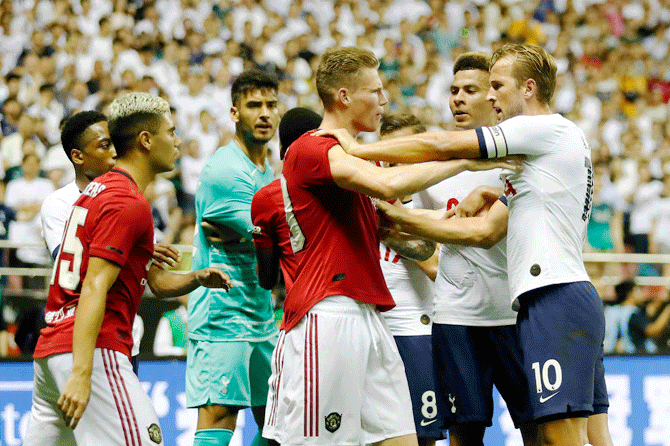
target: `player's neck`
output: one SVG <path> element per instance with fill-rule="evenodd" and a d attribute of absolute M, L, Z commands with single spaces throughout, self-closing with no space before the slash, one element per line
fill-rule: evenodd
<path fill-rule="evenodd" d="M 76 184 L 79 190 L 79 191 L 83 191 L 92 180 L 87 177 L 83 172 L 76 172 L 75 184 Z"/>
<path fill-rule="evenodd" d="M 355 128 L 350 120 L 346 119 L 346 117 L 340 114 L 337 114 L 333 112 L 325 112 L 321 125 L 318 128 L 326 130 L 331 130 L 335 129 L 342 128 L 346 129 L 353 137 L 357 136 L 359 132 Z"/>
<path fill-rule="evenodd" d="M 264 172 L 268 149 L 267 147 L 267 143 L 261 143 L 257 144 L 249 141 L 247 141 L 238 134 L 236 134 L 233 139 L 236 144 L 247 156 L 258 169 Z"/>
<path fill-rule="evenodd" d="M 535 115 L 546 115 L 553 114 L 548 104 L 545 104 L 538 101 L 532 101 L 527 104 L 526 109 L 523 114 L 534 116 Z"/>
<path fill-rule="evenodd" d="M 131 156 L 131 157 L 118 158 L 116 163 L 115 168 L 121 169 L 127 172 L 137 184 L 139 190 L 143 193 L 148 185 L 155 179 L 156 173 L 153 171 L 145 160 L 137 159 Z"/>

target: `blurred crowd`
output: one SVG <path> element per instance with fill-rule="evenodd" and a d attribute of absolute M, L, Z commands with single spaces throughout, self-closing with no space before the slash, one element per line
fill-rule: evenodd
<path fill-rule="evenodd" d="M 329 47 L 351 45 L 369 48 L 378 56 L 390 112 L 410 111 L 434 129 L 450 129 L 452 120 L 448 102 L 454 60 L 465 51 L 491 51 L 507 41 L 542 44 L 556 58 L 559 76 L 552 109 L 570 118 L 583 129 L 593 149 L 595 194 L 587 251 L 670 253 L 670 127 L 668 101 L 670 97 L 670 0 L 324 0 L 54 0 L 0 0 L 0 178 L 0 238 L 40 243 L 38 211 L 45 195 L 73 180 L 73 170 L 59 143 L 59 127 L 64 118 L 79 110 L 106 111 L 107 104 L 127 91 L 146 91 L 163 96 L 171 104 L 183 144 L 179 168 L 151 186 L 147 194 L 153 205 L 159 242 L 192 244 L 194 196 L 199 174 L 207 158 L 234 134 L 230 113 L 230 81 L 245 68 L 257 67 L 275 74 L 280 80 L 280 98 L 283 111 L 299 105 L 321 112 L 313 76 L 321 53 Z M 594 265 L 591 271 L 597 283 L 598 276 L 670 275 L 669 269 L 654 265 L 639 265 L 630 275 L 618 265 Z M 14 266 L 48 266 L 49 254 L 36 248 L 5 252 L 5 261 Z M 622 307 L 621 289 L 604 286 L 599 289 L 605 301 Z M 665 290 L 651 293 L 637 307 L 667 299 Z M 619 334 L 612 350 L 630 352 Z M 2 286 L 19 288 L 31 285 L 12 279 Z M 273 143 L 273 159 L 279 168 L 278 143 Z"/>

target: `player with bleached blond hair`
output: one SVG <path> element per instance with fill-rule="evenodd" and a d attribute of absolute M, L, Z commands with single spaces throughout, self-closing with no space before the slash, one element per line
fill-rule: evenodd
<path fill-rule="evenodd" d="M 158 297 L 171 297 L 186 294 L 200 286 L 228 288 L 231 280 L 219 269 L 209 268 L 185 274 L 172 273 L 152 264 L 154 229 L 150 205 L 142 193 L 156 175 L 173 169 L 181 140 L 176 136 L 168 102 L 146 93 L 132 93 L 115 100 L 110 106 L 109 130 L 117 155 L 116 165 L 112 170 L 90 182 L 73 206 L 54 267 L 45 313 L 47 327 L 42 330 L 34 354 L 34 381 L 33 400 L 28 431 L 24 444 L 34 446 L 91 445 L 162 445 L 161 429 L 151 403 L 131 367 L 132 326 L 146 283 Z"/>

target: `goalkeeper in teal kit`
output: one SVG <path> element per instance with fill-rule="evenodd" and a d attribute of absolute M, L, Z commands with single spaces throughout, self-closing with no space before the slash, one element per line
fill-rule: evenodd
<path fill-rule="evenodd" d="M 255 270 L 256 260 L 252 237 L 251 202 L 256 191 L 274 180 L 274 175 L 267 160 L 267 143 L 274 136 L 279 120 L 276 79 L 263 72 L 252 70 L 243 73 L 233 82 L 231 117 L 236 126 L 236 135 L 229 144 L 218 149 L 203 169 L 196 194 L 196 232 L 194 242 L 192 268 L 199 269 L 208 266 L 217 266 L 229 275 L 234 285 L 229 293 L 209 290 L 190 293 L 188 304 L 188 324 L 189 336 L 186 379 L 187 406 L 198 408 L 198 422 L 193 446 L 228 445 L 234 429 L 239 408 L 251 407 L 258 425 L 262 428 L 268 389 L 268 379 L 271 373 L 270 360 L 277 336 L 270 293 L 259 286 Z M 252 445 L 268 444 L 258 433 Z"/>

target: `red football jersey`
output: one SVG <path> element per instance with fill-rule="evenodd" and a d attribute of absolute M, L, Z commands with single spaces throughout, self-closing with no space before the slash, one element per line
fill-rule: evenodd
<path fill-rule="evenodd" d="M 287 204 L 285 210 L 292 243 L 296 252 L 302 252 L 294 285 L 288 292 L 284 306 L 284 318 L 282 328 L 288 330 L 295 326 L 311 307 L 326 297 L 334 295 L 344 295 L 362 302 L 377 305 L 383 312 L 395 306 L 384 280 L 379 262 L 379 241 L 375 208 L 368 196 L 340 188 L 334 181 L 331 174 L 328 151 L 339 142 L 331 137 L 313 137 L 310 132 L 296 140 L 287 152 L 282 174 L 285 180 Z"/>
<path fill-rule="evenodd" d="M 294 254 L 291 245 L 289 229 L 286 218 L 280 180 L 278 179 L 257 191 L 253 198 L 251 208 L 251 214 L 254 227 L 254 245 L 259 248 L 269 249 L 276 245 L 281 250 L 279 259 L 284 279 L 286 289 L 288 292 L 293 285 L 302 251 Z"/>
<path fill-rule="evenodd" d="M 115 168 L 89 184 L 75 204 L 66 225 L 63 243 L 56 259 L 47 301 L 45 319 L 48 326 L 41 331 L 34 356 L 38 358 L 72 351 L 72 336 L 77 306 L 90 257 L 100 257 L 121 266 L 118 277 L 107 294 L 106 307 L 101 329 L 95 347 L 112 349 L 130 356 L 133 343 L 132 334 L 132 324 L 140 304 L 153 254 L 154 229 L 150 205 L 130 175 L 121 169 Z"/>

